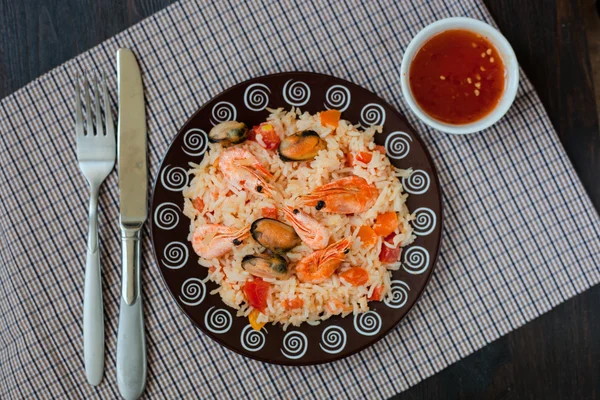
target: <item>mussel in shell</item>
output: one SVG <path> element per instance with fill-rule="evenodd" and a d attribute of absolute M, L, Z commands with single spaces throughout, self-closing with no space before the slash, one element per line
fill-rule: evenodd
<path fill-rule="evenodd" d="M 218 124 L 211 129 L 208 135 L 209 141 L 213 143 L 220 143 L 225 145 L 242 143 L 247 139 L 248 131 L 248 127 L 243 123 L 235 121 L 227 121 Z"/>
<path fill-rule="evenodd" d="M 242 267 L 251 274 L 257 277 L 264 278 L 285 278 L 288 272 L 288 263 L 285 258 L 277 254 L 261 253 L 263 254 L 247 255 L 242 259 Z"/>
<path fill-rule="evenodd" d="M 306 161 L 314 159 L 318 154 L 319 151 L 328 148 L 326 143 L 314 130 L 307 130 L 288 136 L 282 140 L 279 146 L 279 152 L 280 158 L 284 161 Z"/>
<path fill-rule="evenodd" d="M 276 253 L 280 253 L 287 252 L 301 243 L 301 240 L 292 226 L 271 218 L 262 218 L 253 222 L 250 231 L 255 240 L 264 247 Z"/>

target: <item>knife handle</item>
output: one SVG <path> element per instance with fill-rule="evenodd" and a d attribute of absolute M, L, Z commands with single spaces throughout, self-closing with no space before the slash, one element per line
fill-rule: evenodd
<path fill-rule="evenodd" d="M 141 288 L 141 225 L 131 228 L 122 226 L 122 294 L 120 298 L 120 304 L 117 346 L 117 381 L 120 394 L 126 399 L 137 399 L 143 393 L 146 377 L 146 353 Z"/>
<path fill-rule="evenodd" d="M 98 187 L 92 187 L 90 196 L 88 234 L 88 238 L 84 286 L 83 313 L 84 364 L 87 381 L 92 385 L 97 386 L 102 380 L 104 364 L 104 326 L 101 273 L 98 240 L 98 217 L 97 213 L 98 199 Z"/>

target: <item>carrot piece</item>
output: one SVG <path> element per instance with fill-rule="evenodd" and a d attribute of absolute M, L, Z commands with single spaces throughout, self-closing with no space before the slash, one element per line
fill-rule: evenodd
<path fill-rule="evenodd" d="M 267 322 L 257 322 L 257 319 L 260 313 L 257 309 L 253 309 L 248 316 L 249 322 L 253 329 L 259 331 L 263 328 L 266 323 Z"/>
<path fill-rule="evenodd" d="M 359 267 L 354 267 L 340 274 L 340 278 L 341 278 L 348 283 L 354 286 L 359 286 L 367 284 L 369 281 L 369 275 L 366 269 Z"/>
<path fill-rule="evenodd" d="M 338 126 L 341 115 L 341 111 L 337 110 L 328 110 L 320 113 L 320 121 L 322 126 L 327 126 L 335 129 Z"/>
<path fill-rule="evenodd" d="M 359 229 L 357 236 L 361 239 L 362 245 L 367 248 L 374 246 L 377 242 L 378 236 L 372 228 L 368 226 L 361 226 Z"/>
<path fill-rule="evenodd" d="M 352 153 L 347 153 L 345 157 L 346 157 L 346 161 L 347 165 L 351 167 L 355 165 L 355 160 L 367 164 L 372 160 L 372 153 L 368 152 L 358 152 L 355 157 Z"/>
<path fill-rule="evenodd" d="M 199 212 L 203 212 L 205 204 L 204 203 L 202 199 L 203 198 L 197 197 L 192 200 L 192 204 L 195 209 Z"/>
<path fill-rule="evenodd" d="M 304 303 L 303 299 L 299 298 L 295 297 L 297 298 L 290 300 L 289 299 L 284 301 L 283 304 L 285 308 L 289 310 L 294 309 L 302 308 L 304 304 Z"/>
<path fill-rule="evenodd" d="M 368 152 L 359 152 L 356 156 L 356 160 L 361 162 L 367 164 L 372 160 L 372 153 Z"/>
<path fill-rule="evenodd" d="M 396 212 L 388 212 L 377 215 L 373 229 L 378 236 L 387 236 L 395 231 L 395 230 L 398 225 L 398 218 Z"/>

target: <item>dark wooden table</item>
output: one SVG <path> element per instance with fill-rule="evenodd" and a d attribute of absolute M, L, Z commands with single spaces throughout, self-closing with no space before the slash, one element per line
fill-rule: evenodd
<path fill-rule="evenodd" d="M 508 399 L 583 399 L 600 398 L 600 287 L 595 287 L 471 355 L 396 397 L 400 399 L 443 398 Z M 590 57 L 598 61 L 600 57 L 600 45 L 598 16 L 593 0 L 484 0 L 502 30 L 512 44 L 523 68 L 535 86 L 565 147 L 597 209 L 600 208 L 600 137 Z M 164 0 L 0 0 L 0 97 L 6 96 L 40 75 L 168 5 L 174 1 Z"/>

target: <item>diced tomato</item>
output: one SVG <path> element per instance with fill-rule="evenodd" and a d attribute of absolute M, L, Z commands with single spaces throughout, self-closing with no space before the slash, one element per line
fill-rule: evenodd
<path fill-rule="evenodd" d="M 342 278 L 348 283 L 354 286 L 359 286 L 367 284 L 369 281 L 369 275 L 365 268 L 357 267 L 353 267 L 340 274 L 340 278 Z"/>
<path fill-rule="evenodd" d="M 261 213 L 264 218 L 269 218 L 276 219 L 278 214 L 277 212 L 277 208 L 273 207 L 264 207 L 261 209 Z"/>
<path fill-rule="evenodd" d="M 264 282 L 261 278 L 257 278 L 252 281 L 247 282 L 243 287 L 243 291 L 246 297 L 246 299 L 249 305 L 262 312 L 267 306 L 267 300 L 271 286 L 268 282 Z"/>
<path fill-rule="evenodd" d="M 390 248 L 384 243 L 382 243 L 382 247 L 379 256 L 379 260 L 384 263 L 394 263 L 398 261 L 400 257 L 402 250 L 399 243 L 396 248 Z M 388 243 L 392 244 L 396 233 L 392 233 L 383 240 Z"/>
<path fill-rule="evenodd" d="M 376 145 L 375 148 L 375 150 L 379 152 L 384 155 L 386 155 L 386 150 L 384 146 L 380 145 Z"/>
<path fill-rule="evenodd" d="M 320 113 L 320 121 L 322 126 L 327 126 L 336 129 L 338 126 L 341 115 L 341 111 L 337 110 L 328 110 Z"/>
<path fill-rule="evenodd" d="M 375 224 L 373 225 L 373 229 L 378 236 L 388 236 L 394 232 L 398 225 L 398 218 L 396 212 L 385 212 L 377 216 L 375 220 Z"/>
<path fill-rule="evenodd" d="M 297 298 L 297 297 L 291 300 L 285 300 L 283 304 L 285 308 L 289 310 L 301 308 L 303 307 L 304 303 L 303 299 Z"/>
<path fill-rule="evenodd" d="M 362 245 L 367 248 L 374 246 L 377 242 L 378 236 L 372 228 L 368 226 L 361 226 L 359 229 L 357 236 L 361 239 Z"/>
<path fill-rule="evenodd" d="M 268 150 L 273 150 L 277 148 L 280 144 L 281 140 L 274 127 L 271 123 L 265 122 L 259 125 L 254 127 L 249 131 L 248 136 L 248 140 L 255 141 L 259 143 L 263 147 Z M 261 135 L 261 139 L 264 144 L 264 146 L 258 141 L 256 137 L 259 133 Z"/>
<path fill-rule="evenodd" d="M 372 153 L 368 152 L 359 152 L 356 156 L 355 158 L 356 160 L 361 162 L 367 164 L 372 160 Z"/>
<path fill-rule="evenodd" d="M 368 300 L 371 301 L 381 301 L 382 298 L 383 286 L 377 286 L 373 291 L 371 295 L 372 296 L 368 296 Z"/>
<path fill-rule="evenodd" d="M 249 322 L 253 329 L 259 331 L 263 328 L 266 323 L 267 322 L 257 322 L 257 319 L 260 314 L 260 312 L 256 309 L 255 309 L 250 312 L 248 316 Z"/>
<path fill-rule="evenodd" d="M 202 198 L 198 197 L 197 197 L 192 200 L 192 204 L 195 209 L 199 212 L 203 212 L 205 206 L 203 201 Z"/>

